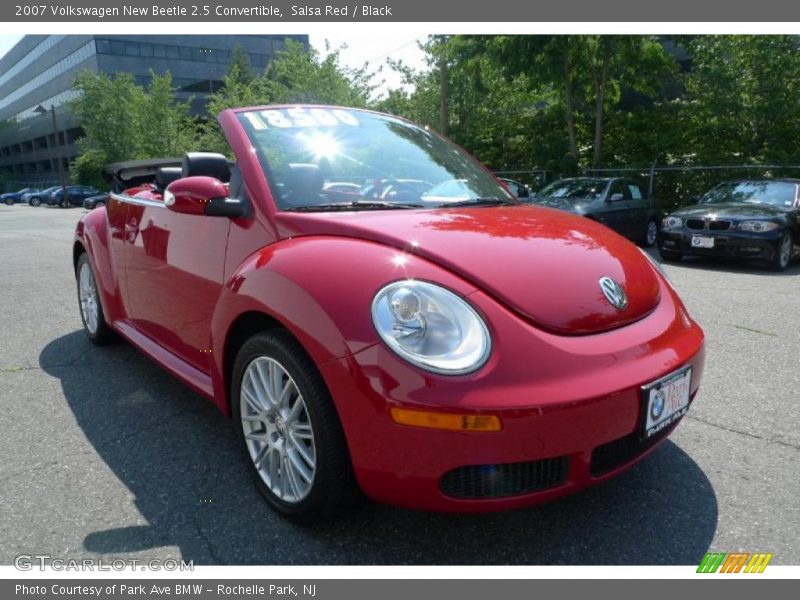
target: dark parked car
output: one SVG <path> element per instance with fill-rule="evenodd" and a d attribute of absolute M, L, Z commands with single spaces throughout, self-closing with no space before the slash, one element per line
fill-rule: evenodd
<path fill-rule="evenodd" d="M 683 208 L 668 215 L 663 219 L 659 236 L 659 250 L 664 260 L 678 260 L 685 255 L 696 255 L 760 260 L 767 262 L 774 270 L 785 270 L 797 252 L 800 244 L 800 179 L 775 179 L 770 180 L 743 180 L 720 183 L 696 201 L 695 205 Z"/>
<path fill-rule="evenodd" d="M 52 193 L 60 188 L 60 186 L 55 186 L 39 191 L 34 191 L 26 193 L 22 196 L 22 201 L 27 203 L 31 206 L 36 207 L 40 206 L 43 202 L 48 203 Z"/>
<path fill-rule="evenodd" d="M 23 201 L 23 196 L 28 193 L 35 192 L 34 188 L 24 188 L 16 192 L 11 192 L 0 195 L 0 199 L 7 205 L 11 206 L 12 205 Z"/>
<path fill-rule="evenodd" d="M 78 185 L 66 186 L 67 198 L 69 205 L 76 206 L 82 206 L 85 199 L 91 196 L 97 195 L 101 192 L 94 187 Z M 57 187 L 51 194 L 48 203 L 51 205 L 63 205 L 63 191 L 61 187 Z"/>
<path fill-rule="evenodd" d="M 109 194 L 105 193 L 102 193 L 97 195 L 88 197 L 83 202 L 83 206 L 85 209 L 92 210 L 99 206 L 105 206 L 108 201 Z"/>
<path fill-rule="evenodd" d="M 579 214 L 603 224 L 631 240 L 648 247 L 656 243 L 661 212 L 658 202 L 654 199 L 648 197 L 644 189 L 635 181 L 622 178 L 604 178 L 580 177 L 559 180 L 548 185 L 530 198 L 530 202 Z"/>
<path fill-rule="evenodd" d="M 509 178 L 499 177 L 498 179 L 503 183 L 504 183 L 509 190 L 515 197 L 523 199 L 529 198 L 531 195 L 531 191 L 529 186 L 520 182 Z"/>

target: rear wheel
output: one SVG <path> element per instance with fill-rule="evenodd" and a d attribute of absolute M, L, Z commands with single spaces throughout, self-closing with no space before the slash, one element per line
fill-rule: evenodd
<path fill-rule="evenodd" d="M 99 345 L 106 345 L 115 339 L 114 333 L 106 323 L 99 295 L 96 281 L 88 255 L 84 252 L 78 259 L 76 271 L 77 286 L 80 311 L 85 333 L 92 343 Z"/>
<path fill-rule="evenodd" d="M 787 230 L 781 238 L 777 246 L 775 254 L 770 264 L 771 269 L 776 271 L 781 272 L 786 270 L 790 263 L 793 251 L 793 244 L 791 235 Z"/>
<path fill-rule="evenodd" d="M 41 199 L 37 197 L 32 197 L 30 200 L 30 206 L 37 207 L 41 205 Z"/>
<path fill-rule="evenodd" d="M 640 242 L 641 246 L 648 248 L 652 247 L 656 244 L 658 232 L 658 224 L 656 219 L 651 219 L 647 222 L 644 234 Z"/>
<path fill-rule="evenodd" d="M 358 495 L 343 431 L 331 397 L 315 365 L 296 341 L 285 331 L 273 330 L 256 334 L 243 344 L 234 364 L 231 395 L 233 415 L 241 443 L 247 457 L 248 467 L 259 490 L 271 506 L 282 515 L 298 522 L 314 522 L 330 518 L 348 506 Z"/>
<path fill-rule="evenodd" d="M 10 198 L 6 198 L 8 199 L 5 199 L 5 204 L 9 206 L 11 206 L 14 204 L 14 200 Z"/>

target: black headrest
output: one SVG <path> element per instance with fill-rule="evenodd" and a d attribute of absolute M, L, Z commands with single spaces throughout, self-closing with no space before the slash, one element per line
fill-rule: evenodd
<path fill-rule="evenodd" d="M 223 182 L 228 182 L 230 177 L 230 168 L 227 159 L 222 154 L 202 152 L 189 152 L 184 155 L 182 167 L 182 177 L 199 176 L 206 176 L 213 177 Z"/>
<path fill-rule="evenodd" d="M 163 190 L 171 183 L 182 177 L 182 167 L 163 167 L 158 169 L 155 178 L 156 187 Z"/>
<path fill-rule="evenodd" d="M 289 192 L 312 193 L 319 193 L 322 189 L 324 182 L 323 176 L 318 166 L 314 164 L 293 163 L 288 165 L 284 183 Z"/>

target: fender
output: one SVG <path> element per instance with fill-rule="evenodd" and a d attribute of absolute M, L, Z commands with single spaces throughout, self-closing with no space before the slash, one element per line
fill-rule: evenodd
<path fill-rule="evenodd" d="M 227 414 L 231 413 L 228 397 L 229 384 L 225 358 L 231 330 L 238 318 L 247 313 L 261 313 L 282 324 L 300 343 L 318 367 L 364 350 L 380 341 L 371 319 L 371 304 L 376 292 L 390 282 L 408 278 L 424 279 L 438 283 L 465 297 L 476 290 L 473 286 L 433 262 L 396 248 L 361 239 L 331 236 L 301 236 L 271 244 L 259 250 L 244 260 L 227 281 L 212 319 L 212 342 L 214 394 L 216 405 Z"/>
<path fill-rule="evenodd" d="M 89 257 L 94 268 L 102 307 L 106 320 L 110 325 L 124 317 L 124 307 L 118 282 L 117 271 L 111 257 L 110 244 L 111 233 L 106 208 L 92 210 L 81 218 L 77 224 L 74 238 L 73 265 L 77 263 L 78 253 L 77 244 L 82 245 Z"/>

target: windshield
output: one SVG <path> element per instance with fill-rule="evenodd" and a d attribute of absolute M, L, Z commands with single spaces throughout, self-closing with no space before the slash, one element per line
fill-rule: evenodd
<path fill-rule="evenodd" d="M 491 201 L 513 204 L 513 198 L 493 177 L 462 151 L 431 132 L 397 118 L 354 109 L 290 107 L 248 111 L 238 115 L 260 159 L 276 201 L 282 210 L 326 210 L 340 206 L 351 206 L 359 211 L 375 208 L 439 207 L 457 203 L 461 205 Z"/>
<path fill-rule="evenodd" d="M 545 187 L 536 194 L 536 198 L 560 198 L 569 199 L 592 200 L 599 198 L 603 193 L 607 184 L 607 180 L 597 179 L 568 179 L 554 182 Z"/>
<path fill-rule="evenodd" d="M 730 182 L 719 184 L 704 195 L 699 203 L 703 204 L 736 203 L 764 203 L 782 207 L 790 207 L 794 205 L 797 192 L 797 185 L 790 182 L 749 181 L 751 182 Z"/>

